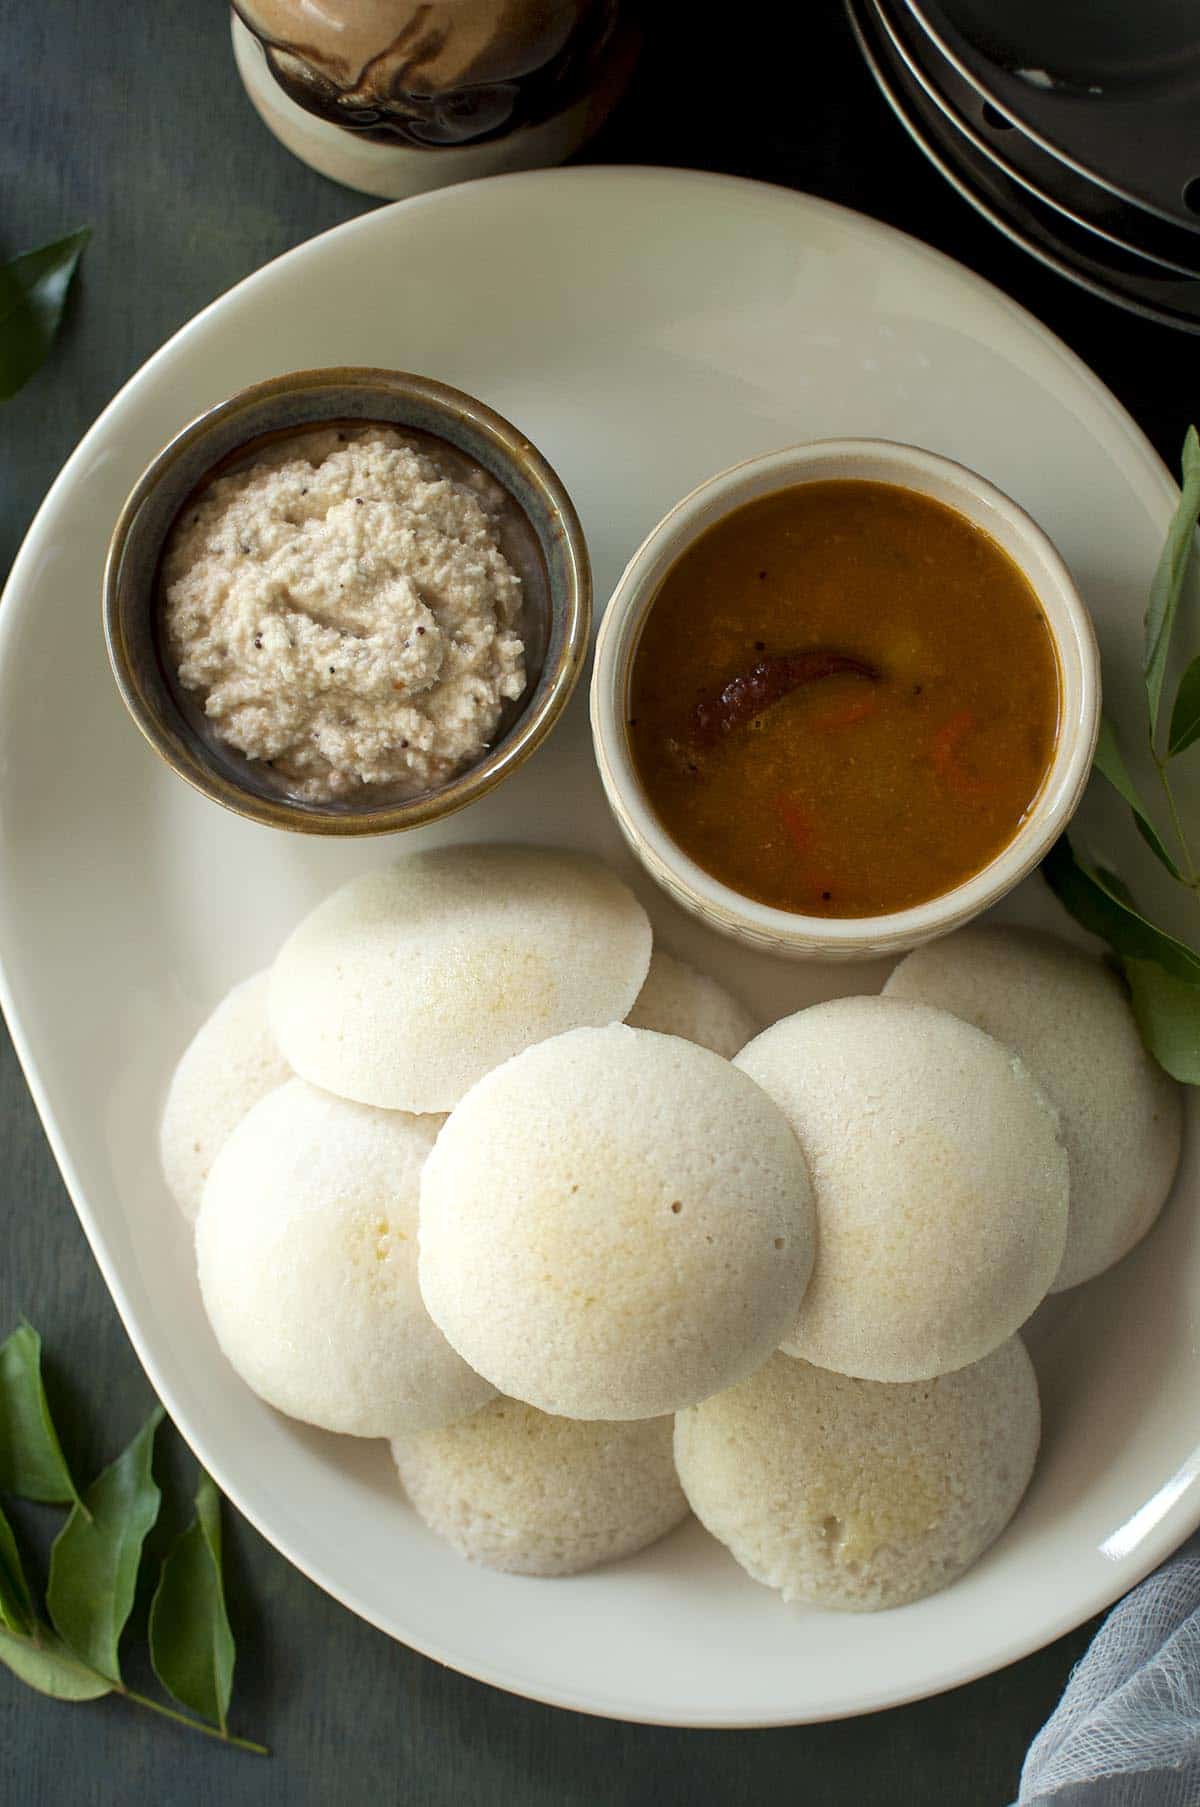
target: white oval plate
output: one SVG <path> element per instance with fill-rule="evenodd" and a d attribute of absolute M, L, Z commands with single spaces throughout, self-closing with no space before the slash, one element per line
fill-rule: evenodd
<path fill-rule="evenodd" d="M 150 456 L 193 415 L 247 382 L 304 365 L 355 363 L 411 367 L 474 391 L 526 428 L 575 494 L 591 542 L 601 603 L 630 551 L 669 504 L 718 467 L 798 438 L 873 435 L 920 443 L 976 468 L 1021 501 L 1055 537 L 1096 616 L 1106 654 L 1135 676 L 1142 600 L 1174 499 L 1170 480 L 1142 436 L 1096 379 L 1036 322 L 973 275 L 880 224 L 782 190 L 687 172 L 586 169 L 495 179 L 369 213 L 276 261 L 204 312 L 146 364 L 90 431 L 47 497 L 15 566 L 0 617 L 0 931 L 4 1007 L 53 1148 L 107 1282 L 149 1376 L 194 1450 L 253 1523 L 314 1580 L 384 1631 L 473 1676 L 545 1701 L 624 1718 L 688 1725 L 758 1725 L 820 1719 L 882 1707 L 972 1678 L 1031 1650 L 1108 1604 L 1200 1521 L 1195 1401 L 1200 1394 L 1200 1259 L 1194 1158 L 1156 1233 L 1116 1273 L 1050 1307 L 1032 1333 L 1045 1402 L 1046 1440 L 1032 1490 L 1009 1532 L 968 1577 L 937 1597 L 889 1614 L 856 1617 L 786 1609 L 692 1524 L 634 1560 L 570 1581 L 513 1579 L 467 1566 L 419 1525 L 396 1490 L 385 1447 L 310 1432 L 261 1406 L 220 1359 L 197 1300 L 189 1238 L 156 1169 L 156 1122 L 171 1062 L 201 1017 L 234 980 L 264 964 L 295 917 L 344 876 L 415 845 L 323 843 L 242 823 L 192 793 L 151 756 L 120 706 L 100 641 L 99 581 L 107 534 L 126 492 Z M 630 869 L 603 802 L 588 742 L 585 683 L 551 742 L 499 793 L 453 821 L 440 838 L 527 838 L 591 846 Z M 884 969 L 795 967 L 721 943 L 638 882 L 669 944 L 722 974 L 768 1017 L 834 991 L 875 989 Z M 1009 906 L 1025 918 L 1051 913 L 1035 879 Z"/>

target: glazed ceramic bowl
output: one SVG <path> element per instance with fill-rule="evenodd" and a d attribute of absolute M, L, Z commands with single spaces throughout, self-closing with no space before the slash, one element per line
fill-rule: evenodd
<path fill-rule="evenodd" d="M 121 511 L 110 545 L 104 579 L 104 627 L 110 662 L 125 705 L 145 737 L 176 773 L 212 800 L 259 823 L 300 832 L 333 835 L 381 834 L 423 825 L 461 809 L 493 789 L 540 745 L 554 726 L 579 678 L 589 643 L 591 583 L 586 542 L 572 502 L 553 469 L 517 428 L 481 402 L 447 385 L 408 373 L 356 367 L 300 371 L 251 386 L 197 418 L 160 452 L 138 480 Z M 289 797 L 267 770 L 220 743 L 206 728 L 199 707 L 178 688 L 161 640 L 160 559 L 170 529 L 190 497 L 214 473 L 278 438 L 339 423 L 384 425 L 433 435 L 474 461 L 499 483 L 527 520 L 537 541 L 539 569 L 526 576 L 524 590 L 527 685 L 520 699 L 507 706 L 494 742 L 477 761 L 444 785 L 402 802 L 308 803 Z"/>
<path fill-rule="evenodd" d="M 590 696 L 595 753 L 608 801 L 632 850 L 653 877 L 677 902 L 708 925 L 755 947 L 798 958 L 851 959 L 900 953 L 968 922 L 998 900 L 1032 870 L 1069 822 L 1086 785 L 1098 732 L 1101 690 L 1098 653 L 1090 617 L 1061 558 L 1048 538 L 1023 509 L 977 474 L 929 451 L 885 441 L 846 439 L 800 445 L 757 457 L 714 476 L 687 495 L 657 524 L 630 560 L 606 608 L 598 638 Z M 643 625 L 668 571 L 687 547 L 724 515 L 758 498 L 805 482 L 856 479 L 902 485 L 950 506 L 988 533 L 1021 569 L 1040 601 L 1056 651 L 1060 677 L 1060 718 L 1055 750 L 1040 792 L 1011 842 L 987 865 L 964 883 L 924 903 L 891 914 L 843 919 L 801 915 L 760 904 L 717 880 L 687 855 L 660 824 L 637 774 L 627 729 L 631 668 Z"/>

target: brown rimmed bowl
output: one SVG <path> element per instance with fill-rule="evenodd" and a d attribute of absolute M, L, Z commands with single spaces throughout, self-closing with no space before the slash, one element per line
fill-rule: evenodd
<path fill-rule="evenodd" d="M 397 832 L 442 818 L 486 795 L 533 752 L 551 732 L 581 675 L 590 640 L 591 580 L 586 542 L 574 506 L 553 468 L 517 427 L 468 394 L 424 376 L 381 369 L 349 367 L 300 371 L 254 384 L 201 415 L 166 445 L 138 480 L 120 513 L 109 548 L 103 583 L 104 628 L 109 658 L 123 701 L 147 741 L 175 772 L 208 798 L 252 821 L 297 832 L 345 836 Z M 525 581 L 526 691 L 505 711 L 495 742 L 469 767 L 440 787 L 403 801 L 311 803 L 291 798 L 264 770 L 205 731 L 201 712 L 177 686 L 160 635 L 159 570 L 164 543 L 178 516 L 200 485 L 262 443 L 333 424 L 383 425 L 435 436 L 483 468 L 507 493 L 534 532 L 541 568 Z"/>

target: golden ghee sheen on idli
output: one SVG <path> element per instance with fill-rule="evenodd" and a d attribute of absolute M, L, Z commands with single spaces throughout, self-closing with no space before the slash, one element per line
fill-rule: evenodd
<path fill-rule="evenodd" d="M 608 1424 L 554 1417 L 513 1399 L 498 1398 L 481 1411 L 447 1428 L 393 1441 L 393 1453 L 405 1492 L 424 1523 L 469 1559 L 500 1570 L 526 1575 L 561 1576 L 580 1572 L 633 1553 L 656 1541 L 688 1516 L 688 1507 L 673 1466 L 671 1417 Z"/>
<path fill-rule="evenodd" d="M 840 998 L 804 1010 L 766 1029 L 734 1062 L 778 1103 L 800 1139 L 812 1174 L 817 1214 L 817 1252 L 813 1275 L 795 1325 L 780 1341 L 787 1352 L 849 1375 L 891 1382 L 921 1380 L 979 1360 L 1015 1332 L 1046 1295 L 1061 1262 L 1067 1227 L 1068 1171 L 1054 1108 L 1016 1056 L 983 1032 L 942 1010 L 889 998 Z"/>
<path fill-rule="evenodd" d="M 630 1026 L 683 1037 L 730 1060 L 756 1032 L 759 1025 L 742 1004 L 712 978 L 657 947 L 653 951 L 646 980 L 626 1020 Z"/>
<path fill-rule="evenodd" d="M 813 1210 L 805 1158 L 782 1113 L 751 1080 L 713 1053 L 684 1040 L 620 1025 L 574 1031 L 527 1050 L 481 1080 L 448 1118 L 421 1178 L 420 1283 L 429 1313 L 464 1359 L 503 1392 L 555 1415 L 621 1421 L 658 1416 L 730 1384 L 760 1364 L 793 1326 L 812 1264 Z"/>
<path fill-rule="evenodd" d="M 908 955 L 885 984 L 884 995 L 938 1006 L 972 1023 L 1017 1052 L 1058 1110 L 1070 1168 L 1070 1208 L 1066 1250 L 1051 1291 L 1060 1291 L 1094 1277 L 1123 1257 L 1150 1230 L 1170 1191 L 1179 1160 L 1182 1136 L 1182 1091 L 1144 1049 L 1122 980 L 1103 963 L 1059 938 L 1028 929 L 977 924 Z"/>
<path fill-rule="evenodd" d="M 417 1280 L 418 1178 L 441 1121 L 355 1105 L 294 1079 L 256 1105 L 220 1151 L 205 1188 L 196 1228 L 197 1263 L 204 1306 L 223 1353 L 249 1387 L 278 1410 L 329 1430 L 366 1437 L 385 1437 L 443 1425 L 482 1407 L 495 1393 L 449 1346 L 424 1311 Z"/>
<path fill-rule="evenodd" d="M 160 1128 L 160 1156 L 166 1183 L 186 1217 L 194 1221 L 207 1175 L 220 1148 L 253 1105 L 292 1076 L 270 1028 L 267 1007 L 269 973 L 262 972 L 234 987 L 199 1029 L 178 1062 L 169 1087 Z"/>
<path fill-rule="evenodd" d="M 392 867 L 362 875 L 340 888 L 308 915 L 285 943 L 272 970 L 270 1010 L 279 1043 L 295 1070 L 316 1085 L 356 1101 L 419 1113 L 448 1110 L 484 1074 L 523 1048 L 572 1028 L 618 1021 L 629 1011 L 646 977 L 652 947 L 649 920 L 629 889 L 596 859 L 569 850 L 473 844 L 418 852 Z"/>
<path fill-rule="evenodd" d="M 779 1591 L 786 1602 L 805 1602 L 833 1610 L 866 1611 L 903 1605 L 935 1592 L 959 1578 L 996 1539 L 1018 1506 L 1032 1474 L 1040 1437 L 1040 1409 L 1034 1369 L 1019 1338 L 1010 1338 L 980 1362 L 923 1382 L 895 1384 L 856 1379 L 779 1354 L 742 1383 L 676 1416 L 676 1469 L 694 1513 L 754 1579 Z"/>

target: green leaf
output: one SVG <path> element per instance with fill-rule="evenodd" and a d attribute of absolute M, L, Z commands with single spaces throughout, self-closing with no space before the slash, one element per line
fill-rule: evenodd
<path fill-rule="evenodd" d="M 1182 882 L 1182 875 L 1140 799 L 1127 767 L 1112 725 L 1107 716 L 1102 718 L 1093 764 L 1130 807 L 1140 834 L 1159 860 L 1175 879 Z"/>
<path fill-rule="evenodd" d="M 1200 737 L 1200 654 L 1189 663 L 1181 678 L 1171 716 L 1168 744 L 1168 757 L 1174 757 L 1187 749 Z"/>
<path fill-rule="evenodd" d="M 1123 903 L 1137 914 L 1138 908 L 1133 893 L 1123 879 L 1109 868 L 1097 864 L 1094 869 L 1096 876 L 1100 883 L 1114 898 Z"/>
<path fill-rule="evenodd" d="M 38 1625 L 34 1639 L 18 1637 L 0 1628 L 0 1660 L 25 1683 L 42 1693 L 61 1700 L 78 1702 L 97 1699 L 112 1691 L 112 1683 L 80 1662 L 48 1628 Z"/>
<path fill-rule="evenodd" d="M 79 1658 L 115 1683 L 121 1682 L 118 1654 L 119 1639 L 132 1609 L 143 1541 L 157 1519 L 161 1495 L 151 1473 L 155 1432 L 164 1415 L 158 1406 L 128 1447 L 86 1490 L 83 1507 L 76 1506 L 52 1546 L 47 1602 L 53 1626 Z"/>
<path fill-rule="evenodd" d="M 0 1490 L 34 1501 L 53 1504 L 79 1503 L 79 1497 L 69 1471 L 51 1417 L 41 1377 L 41 1339 L 33 1328 L 23 1322 L 0 1347 Z"/>
<path fill-rule="evenodd" d="M 60 325 L 69 287 L 90 232 L 85 226 L 61 239 L 0 264 L 0 401 L 16 394 L 45 361 Z"/>
<path fill-rule="evenodd" d="M 27 1635 L 33 1628 L 35 1621 L 34 1607 L 13 1533 L 7 1517 L 0 1510 L 0 1624 L 17 1635 Z"/>
<path fill-rule="evenodd" d="M 1126 889 L 1102 871 L 1089 866 L 1077 856 L 1067 836 L 1063 835 L 1043 861 L 1041 871 L 1060 902 L 1083 927 L 1107 941 L 1124 960 L 1150 960 L 1158 964 L 1186 984 L 1200 985 L 1200 957 L 1190 947 L 1156 927 L 1133 906 Z"/>
<path fill-rule="evenodd" d="M 1125 960 L 1122 965 L 1131 990 L 1133 1007 L 1143 1041 L 1160 1065 L 1177 1080 L 1190 1085 L 1200 1085 L 1200 988 L 1186 984 L 1151 961 Z"/>
<path fill-rule="evenodd" d="M 236 1650 L 225 1606 L 221 1550 L 220 1496 L 211 1478 L 202 1470 L 196 1497 L 196 1518 L 176 1541 L 164 1561 L 149 1620 L 150 1653 L 154 1671 L 169 1693 L 181 1704 L 226 1731 Z"/>
<path fill-rule="evenodd" d="M 1156 734 L 1163 685 L 1173 629 L 1194 544 L 1196 520 L 1200 512 L 1200 439 L 1194 426 L 1188 430 L 1183 449 L 1181 495 L 1151 587 L 1145 618 L 1144 671 L 1152 743 Z"/>

